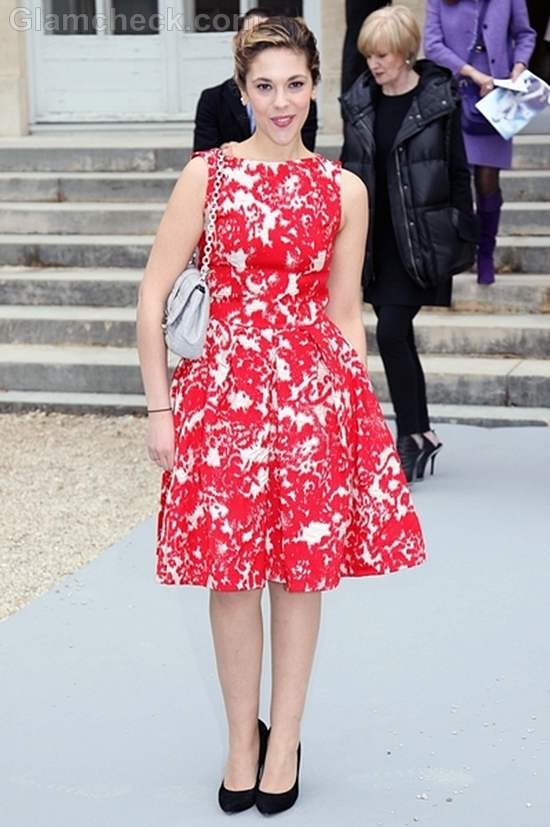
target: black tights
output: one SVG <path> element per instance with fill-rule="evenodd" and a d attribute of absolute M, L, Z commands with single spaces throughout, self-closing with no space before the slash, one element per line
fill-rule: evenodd
<path fill-rule="evenodd" d="M 420 309 L 420 306 L 389 305 L 376 305 L 374 308 L 378 321 L 376 334 L 379 352 L 383 362 L 396 418 L 397 436 L 429 432 L 430 426 L 427 405 L 425 380 L 423 371 L 416 348 L 412 321 Z"/>
<path fill-rule="evenodd" d="M 490 195 L 495 192 L 499 187 L 499 169 L 494 167 L 480 166 L 474 166 L 474 174 L 475 188 L 478 195 Z"/>

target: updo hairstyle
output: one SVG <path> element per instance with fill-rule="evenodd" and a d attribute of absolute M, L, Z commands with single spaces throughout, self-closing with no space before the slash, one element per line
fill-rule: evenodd
<path fill-rule="evenodd" d="M 285 48 L 297 53 L 304 53 L 314 86 L 320 81 L 320 61 L 316 38 L 303 19 L 298 17 L 274 16 L 262 21 L 247 31 L 242 29 L 236 36 L 234 43 L 234 57 L 235 65 L 234 78 L 239 87 L 244 90 L 246 85 L 246 79 L 251 64 L 258 54 L 267 48 Z"/>

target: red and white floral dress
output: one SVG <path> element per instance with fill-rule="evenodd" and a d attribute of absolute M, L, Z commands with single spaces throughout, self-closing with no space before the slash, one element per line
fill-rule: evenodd
<path fill-rule="evenodd" d="M 157 579 L 164 584 L 194 584 L 225 591 L 258 589 L 269 581 L 282 582 L 288 591 L 305 592 L 333 589 L 343 576 L 380 575 L 419 564 L 426 558 L 423 537 L 393 442 L 361 359 L 325 311 L 328 300 L 327 282 L 332 250 L 341 220 L 340 187 L 341 165 L 318 155 L 295 161 L 268 162 L 226 157 L 210 274 L 211 312 L 204 354 L 197 360 L 181 359 L 173 374 L 171 394 L 176 436 L 175 465 L 163 474 L 157 528 Z M 209 167 L 208 198 L 212 193 L 216 152 L 201 152 Z"/>

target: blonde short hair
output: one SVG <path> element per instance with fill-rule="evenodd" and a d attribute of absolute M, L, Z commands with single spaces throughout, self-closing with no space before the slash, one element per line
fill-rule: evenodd
<path fill-rule="evenodd" d="M 364 57 L 378 51 L 385 51 L 399 54 L 412 63 L 416 62 L 421 40 L 421 35 L 419 27 L 413 14 L 407 6 L 399 5 L 382 7 L 370 14 L 363 23 L 357 41 L 357 48 Z"/>

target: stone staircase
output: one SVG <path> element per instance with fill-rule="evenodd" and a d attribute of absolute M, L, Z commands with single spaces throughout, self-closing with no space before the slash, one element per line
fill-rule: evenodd
<path fill-rule="evenodd" d="M 144 403 L 135 343 L 135 304 L 138 284 L 165 202 L 189 153 L 171 138 L 167 143 L 143 136 L 141 141 L 95 144 L 81 136 L 79 140 L 55 142 L 23 139 L 7 146 L 0 144 L 0 410 L 44 409 L 83 412 L 91 411 L 117 413 L 143 411 Z M 498 248 L 498 262 L 502 271 L 491 288 L 478 287 L 472 274 L 456 276 L 452 310 L 422 310 L 415 325 L 427 378 L 433 420 L 494 424 L 550 424 L 550 139 L 544 136 L 525 136 L 516 143 L 515 169 L 503 176 L 505 202 Z M 375 351 L 373 314 L 366 307 L 364 316 L 370 347 L 369 371 L 387 413 L 391 415 L 383 368 Z M 332 158 L 338 155 L 335 145 L 318 148 Z"/>

